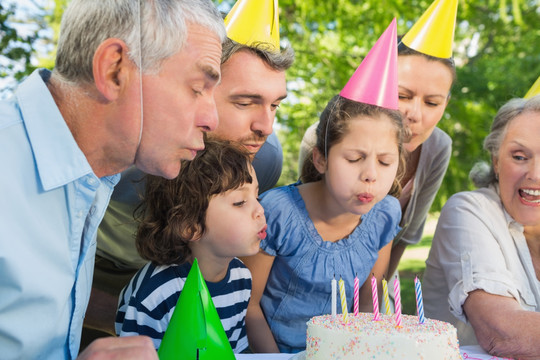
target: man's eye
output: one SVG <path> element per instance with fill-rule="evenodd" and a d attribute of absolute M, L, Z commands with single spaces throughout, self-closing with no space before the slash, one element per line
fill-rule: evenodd
<path fill-rule="evenodd" d="M 233 206 L 240 207 L 244 205 L 247 201 L 243 200 L 242 201 L 236 202 L 233 203 Z"/>

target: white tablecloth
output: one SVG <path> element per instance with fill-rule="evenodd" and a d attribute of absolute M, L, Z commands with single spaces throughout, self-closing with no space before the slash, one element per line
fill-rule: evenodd
<path fill-rule="evenodd" d="M 273 359 L 279 360 L 277 359 L 288 360 L 290 359 L 295 355 L 291 354 L 236 354 L 236 359 L 239 360 L 271 360 L 269 359 L 275 360 Z"/>
<path fill-rule="evenodd" d="M 294 360 L 302 358 L 301 354 L 237 354 L 236 357 L 237 360 Z M 478 346 L 462 346 L 460 350 L 464 360 L 492 360 L 503 359 L 493 356 L 489 355 Z"/>

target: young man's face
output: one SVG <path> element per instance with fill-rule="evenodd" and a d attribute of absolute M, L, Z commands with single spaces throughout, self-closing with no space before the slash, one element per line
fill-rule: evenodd
<path fill-rule="evenodd" d="M 269 66 L 257 56 L 247 51 L 239 51 L 231 56 L 229 60 L 221 65 L 222 79 L 215 92 L 215 99 L 218 111 L 219 123 L 218 128 L 209 135 L 239 142 L 254 156 L 271 133 L 276 111 L 280 103 L 287 95 L 286 86 L 285 71 L 277 71 Z"/>

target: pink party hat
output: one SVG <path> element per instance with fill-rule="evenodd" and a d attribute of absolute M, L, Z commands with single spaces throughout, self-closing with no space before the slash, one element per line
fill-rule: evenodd
<path fill-rule="evenodd" d="M 398 110 L 398 92 L 397 69 L 397 25 L 395 17 L 391 23 L 365 57 L 341 92 L 341 96 L 351 100 L 364 103 L 378 106 L 394 110 Z"/>

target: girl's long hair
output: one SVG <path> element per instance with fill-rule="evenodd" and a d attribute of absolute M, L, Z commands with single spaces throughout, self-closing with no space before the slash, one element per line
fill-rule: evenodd
<path fill-rule="evenodd" d="M 403 125 L 402 116 L 397 110 L 392 110 L 373 105 L 358 102 L 336 95 L 329 102 L 321 114 L 319 123 L 316 132 L 317 141 L 315 147 L 326 159 L 328 153 L 332 146 L 338 143 L 342 140 L 349 130 L 349 120 L 359 116 L 367 116 L 373 118 L 378 118 L 382 121 L 389 120 L 394 125 L 395 131 L 396 141 L 398 145 L 399 159 L 398 170 L 392 186 L 388 194 L 399 198 L 401 191 L 400 179 L 404 176 L 405 164 L 405 159 L 403 143 L 406 139 L 406 130 Z M 322 174 L 318 171 L 313 163 L 313 150 L 311 150 L 304 162 L 301 171 L 300 180 L 305 183 L 318 181 L 322 179 Z"/>

